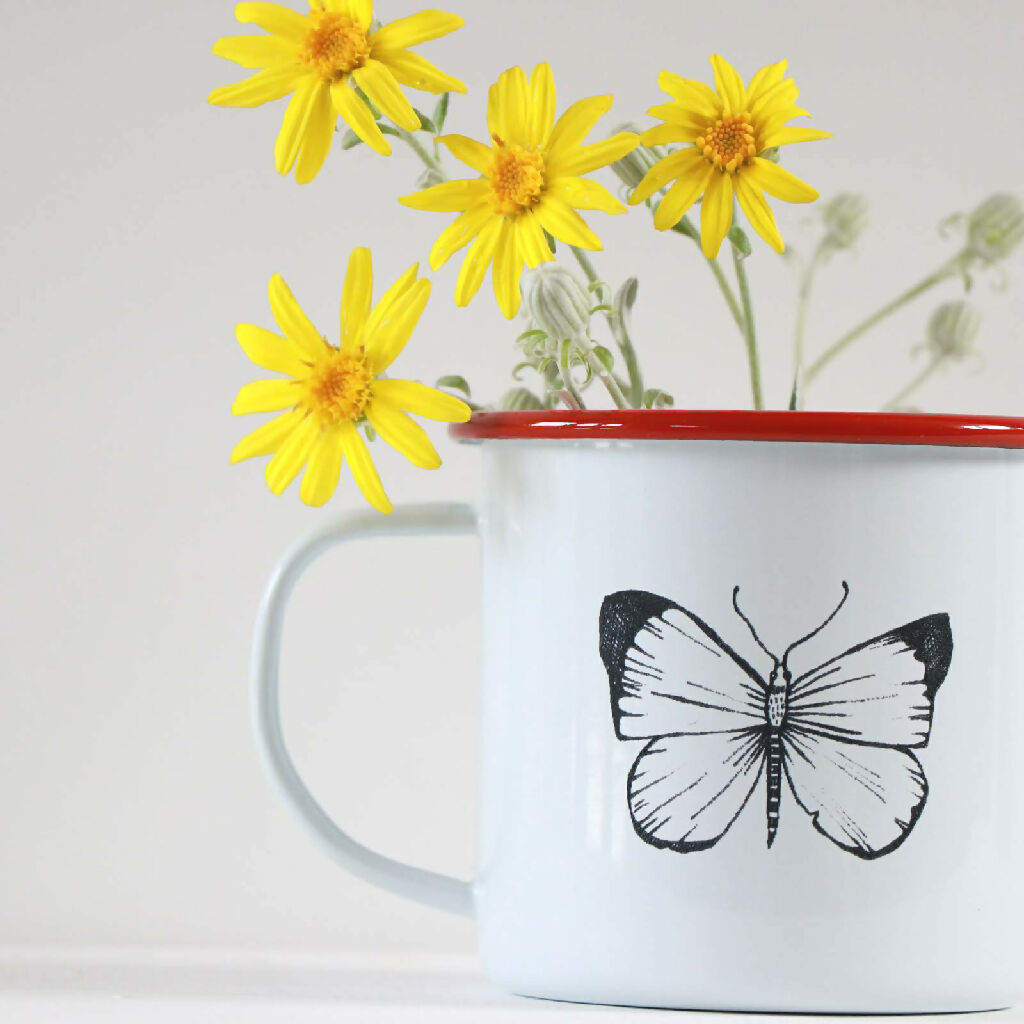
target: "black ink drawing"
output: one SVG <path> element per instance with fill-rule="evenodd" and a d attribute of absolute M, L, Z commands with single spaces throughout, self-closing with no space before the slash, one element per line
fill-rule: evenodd
<path fill-rule="evenodd" d="M 947 674 L 953 647 L 948 614 L 933 614 L 871 639 L 795 678 L 788 667 L 791 653 L 831 623 L 850 594 L 844 581 L 842 600 L 821 626 L 792 643 L 779 660 L 763 643 L 739 604 L 739 586 L 733 592 L 733 607 L 774 665 L 767 680 L 695 614 L 663 597 L 640 591 L 620 591 L 605 598 L 600 615 L 600 654 L 608 672 L 615 732 L 620 740 L 647 740 L 627 779 L 629 807 L 636 832 L 648 844 L 685 853 L 714 847 L 738 817 L 764 773 L 767 783 L 767 844 L 770 849 L 778 833 L 784 774 L 796 801 L 810 817 L 816 829 L 842 849 L 868 860 L 895 850 L 911 832 L 924 807 L 929 787 L 914 750 L 928 744 L 935 693 Z"/>

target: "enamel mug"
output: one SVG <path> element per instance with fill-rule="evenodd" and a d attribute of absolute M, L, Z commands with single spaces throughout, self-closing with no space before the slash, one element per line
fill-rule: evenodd
<path fill-rule="evenodd" d="M 1024 998 L 1024 721 L 1024 419 L 830 413 L 533 412 L 479 415 L 452 433 L 482 445 L 482 484 L 478 506 L 432 505 L 345 517 L 299 544 L 281 563 L 264 595 L 252 663 L 257 740 L 275 787 L 313 837 L 344 867 L 367 881 L 437 908 L 476 917 L 482 961 L 493 982 L 514 993 L 581 1002 L 740 1011 L 891 1013 L 979 1010 L 1008 1006 Z M 483 654 L 478 876 L 471 884 L 394 862 L 358 844 L 326 815 L 298 776 L 281 737 L 277 690 L 281 626 L 288 594 L 305 568 L 332 544 L 380 535 L 479 533 L 483 552 Z"/>

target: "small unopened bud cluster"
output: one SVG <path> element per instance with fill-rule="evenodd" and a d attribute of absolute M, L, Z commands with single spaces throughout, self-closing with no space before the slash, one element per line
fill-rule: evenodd
<path fill-rule="evenodd" d="M 1006 194 L 994 194 L 979 205 L 967 218 L 967 237 L 966 252 L 986 264 L 1007 257 L 1024 239 L 1024 206 L 1015 196 Z"/>
<path fill-rule="evenodd" d="M 845 250 L 853 247 L 868 226 L 868 203 L 862 195 L 851 193 L 844 193 L 838 195 L 823 205 L 821 212 L 825 230 L 823 244 L 831 250 Z"/>
<path fill-rule="evenodd" d="M 527 274 L 524 283 L 524 307 L 531 328 L 543 331 L 554 344 L 566 340 L 572 340 L 588 332 L 594 299 L 576 275 L 566 268 L 554 262 L 547 262 Z"/>
<path fill-rule="evenodd" d="M 982 318 L 979 310 L 962 299 L 941 304 L 935 311 L 929 321 L 928 328 L 928 347 L 936 359 L 962 360 L 973 352 L 974 344 L 980 329 Z"/>

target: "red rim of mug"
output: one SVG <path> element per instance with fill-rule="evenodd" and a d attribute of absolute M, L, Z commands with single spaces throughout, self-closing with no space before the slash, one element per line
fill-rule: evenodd
<path fill-rule="evenodd" d="M 1024 417 L 858 412 L 684 410 L 549 410 L 509 412 L 476 412 L 468 422 L 450 426 L 452 437 L 470 441 L 493 440 L 585 439 L 630 440 L 737 440 L 746 441 L 958 446 L 1024 449 Z"/>

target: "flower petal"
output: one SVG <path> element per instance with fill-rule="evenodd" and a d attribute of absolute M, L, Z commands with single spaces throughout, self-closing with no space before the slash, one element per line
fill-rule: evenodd
<path fill-rule="evenodd" d="M 732 177 L 728 173 L 716 172 L 711 175 L 706 188 L 701 209 L 701 237 L 702 247 L 705 257 L 709 259 L 715 258 L 732 222 L 733 206 Z"/>
<path fill-rule="evenodd" d="M 273 315 L 280 328 L 287 338 L 292 341 L 311 362 L 320 361 L 327 353 L 327 344 L 302 310 L 281 275 L 273 275 L 269 285 L 269 301 Z"/>
<path fill-rule="evenodd" d="M 693 173 L 680 177 L 671 187 L 661 201 L 654 215 L 654 224 L 657 229 L 664 231 L 672 228 L 677 224 L 705 190 L 714 171 L 713 166 L 706 161 L 701 160 Z"/>
<path fill-rule="evenodd" d="M 314 76 L 308 76 L 300 84 L 289 102 L 275 148 L 275 160 L 278 171 L 282 174 L 288 174 L 294 165 L 305 136 L 306 129 L 320 96 L 328 88 L 321 80 Z"/>
<path fill-rule="evenodd" d="M 793 105 L 799 97 L 799 91 L 793 79 L 789 78 L 784 78 L 764 90 L 755 102 L 750 104 L 749 112 L 756 124 L 761 118 L 770 116 L 776 110 Z"/>
<path fill-rule="evenodd" d="M 372 22 L 374 5 L 372 0 L 329 0 L 327 9 L 340 9 L 341 13 L 346 13 L 360 24 L 363 28 L 369 28 Z"/>
<path fill-rule="evenodd" d="M 387 66 L 398 82 L 405 86 L 432 93 L 456 92 L 464 93 L 468 90 L 462 81 L 443 72 L 433 64 L 418 54 L 403 49 L 385 50 L 374 48 L 373 56 Z"/>
<path fill-rule="evenodd" d="M 442 143 L 447 147 L 454 157 L 483 175 L 487 173 L 494 157 L 494 151 L 491 147 L 465 136 L 452 134 L 438 137 L 438 141 Z"/>
<path fill-rule="evenodd" d="M 802 142 L 823 140 L 832 138 L 832 133 L 823 130 L 800 126 L 783 126 L 768 133 L 762 140 L 763 147 L 768 148 Z"/>
<path fill-rule="evenodd" d="M 273 454 L 284 440 L 307 415 L 305 409 L 295 409 L 278 416 L 251 432 L 240 440 L 231 454 L 231 461 L 233 465 L 249 458 Z"/>
<path fill-rule="evenodd" d="M 370 59 L 365 62 L 364 66 L 353 71 L 352 75 L 358 85 L 373 104 L 377 107 L 395 124 L 408 131 L 417 131 L 421 126 L 420 120 L 392 74 L 384 64 L 377 60 Z"/>
<path fill-rule="evenodd" d="M 457 306 L 466 306 L 479 289 L 487 270 L 493 261 L 495 249 L 501 233 L 501 218 L 495 217 L 486 224 L 471 246 L 462 264 L 456 286 L 455 298 Z"/>
<path fill-rule="evenodd" d="M 561 152 L 556 161 L 553 156 L 549 167 L 549 174 L 554 177 L 583 175 L 603 167 L 620 159 L 639 145 L 639 136 L 630 132 L 623 132 L 602 141 L 581 147 L 567 154 Z"/>
<path fill-rule="evenodd" d="M 552 130 L 547 146 L 547 152 L 550 158 L 556 158 L 560 155 L 566 155 L 580 145 L 598 121 L 613 105 L 614 97 L 611 93 L 600 96 L 583 99 L 573 104 L 559 117 Z"/>
<path fill-rule="evenodd" d="M 300 497 L 303 503 L 312 507 L 319 507 L 325 504 L 333 494 L 338 484 L 344 449 L 340 430 L 335 426 L 322 431 L 316 440 L 309 456 L 301 484 Z"/>
<path fill-rule="evenodd" d="M 678 101 L 682 110 L 689 112 L 703 119 L 715 117 L 722 111 L 722 101 L 706 83 L 693 79 L 687 79 L 664 70 L 658 77 L 658 86 Z"/>
<path fill-rule="evenodd" d="M 780 82 L 783 78 L 789 62 L 785 59 L 762 68 L 753 76 L 747 88 L 746 100 L 748 105 L 753 105 L 760 99 L 762 95 Z"/>
<path fill-rule="evenodd" d="M 389 50 L 401 49 L 443 36 L 462 27 L 466 22 L 458 15 L 436 11 L 424 11 L 386 24 L 371 37 L 370 42 L 374 51 L 379 48 Z"/>
<path fill-rule="evenodd" d="M 774 249 L 781 254 L 785 251 L 785 246 L 780 234 L 773 214 L 762 192 L 749 182 L 749 175 L 741 171 L 734 178 L 733 185 L 739 205 L 756 232 Z"/>
<path fill-rule="evenodd" d="M 301 357 L 301 350 L 287 339 L 260 327 L 248 324 L 239 324 L 236 330 L 236 337 L 242 349 L 251 361 L 262 368 L 294 377 L 304 375 L 309 366 Z"/>
<path fill-rule="evenodd" d="M 363 438 L 354 424 L 350 422 L 340 424 L 338 428 L 344 455 L 352 475 L 364 497 L 373 507 L 386 514 L 393 511 L 393 507 L 384 490 Z"/>
<path fill-rule="evenodd" d="M 415 209 L 444 213 L 461 212 L 477 205 L 481 200 L 486 198 L 489 187 L 487 182 L 480 179 L 463 179 L 439 184 L 422 191 L 401 197 L 399 201 L 402 205 Z"/>
<path fill-rule="evenodd" d="M 563 199 L 571 206 L 577 209 L 598 211 L 610 214 L 620 214 L 628 212 L 628 208 L 622 203 L 604 186 L 587 178 L 577 177 L 564 177 L 556 180 L 549 189 L 549 193 Z"/>
<path fill-rule="evenodd" d="M 353 250 L 350 256 L 342 293 L 340 319 L 340 347 L 343 352 L 355 347 L 371 309 L 373 281 L 372 256 L 368 248 L 360 247 Z"/>
<path fill-rule="evenodd" d="M 712 55 L 710 59 L 714 72 L 716 88 L 725 103 L 725 109 L 730 112 L 737 113 L 745 109 L 746 92 L 742 78 L 731 64 L 719 55 Z"/>
<path fill-rule="evenodd" d="M 542 147 L 551 134 L 556 112 L 556 91 L 551 68 L 547 62 L 537 64 L 529 80 L 530 101 L 528 113 L 529 117 L 528 137 L 530 147 Z"/>
<path fill-rule="evenodd" d="M 403 455 L 411 462 L 420 468 L 434 470 L 441 467 L 441 458 L 423 428 L 396 407 L 375 398 L 367 406 L 366 415 L 371 425 L 384 441 Z"/>
<path fill-rule="evenodd" d="M 564 201 L 549 193 L 545 195 L 541 202 L 534 211 L 544 229 L 551 235 L 567 244 L 590 250 L 602 250 L 602 245 L 599 238 L 587 225 L 583 218 Z"/>
<path fill-rule="evenodd" d="M 279 495 L 283 493 L 299 473 L 309 457 L 322 431 L 313 416 L 307 416 L 299 423 L 282 443 L 266 467 L 266 478 L 268 486 L 273 493 Z"/>
<path fill-rule="evenodd" d="M 366 352 L 368 365 L 374 376 L 385 372 L 401 353 L 418 323 L 428 302 L 432 287 L 431 282 L 421 278 L 400 298 L 395 301 L 386 317 L 375 330 L 372 337 L 368 330 Z"/>
<path fill-rule="evenodd" d="M 758 157 L 741 172 L 748 177 L 749 182 L 775 198 L 792 203 L 807 203 L 815 201 L 819 195 L 817 191 L 784 168 L 766 159 Z"/>
<path fill-rule="evenodd" d="M 208 103 L 217 106 L 251 108 L 279 99 L 291 92 L 308 76 L 308 72 L 299 66 L 290 65 L 281 67 L 274 67 L 260 72 L 239 83 L 214 89 L 208 96 Z"/>
<path fill-rule="evenodd" d="M 668 144 L 693 142 L 703 134 L 703 128 L 696 126 L 685 126 L 675 123 L 666 123 L 647 130 L 640 135 L 641 143 L 645 146 L 655 146 Z"/>
<path fill-rule="evenodd" d="M 312 181 L 320 171 L 329 153 L 334 140 L 337 115 L 334 109 L 329 88 L 322 86 L 316 94 L 303 137 L 296 167 L 296 180 L 298 184 L 306 184 Z"/>
<path fill-rule="evenodd" d="M 279 4 L 260 0 L 252 0 L 252 2 L 241 2 L 235 6 L 235 17 L 241 23 L 253 23 L 274 35 L 297 42 L 302 40 L 311 26 L 308 18 Z"/>
<path fill-rule="evenodd" d="M 472 411 L 469 405 L 460 399 L 434 388 L 416 381 L 396 379 L 381 379 L 374 384 L 374 396 L 390 405 L 403 411 L 441 422 L 465 422 L 470 418 Z"/>
<path fill-rule="evenodd" d="M 239 415 L 258 413 L 278 412 L 295 407 L 302 395 L 300 385 L 293 379 L 269 379 L 251 382 L 241 387 L 232 406 L 232 414 Z"/>
<path fill-rule="evenodd" d="M 430 258 L 431 268 L 436 271 L 456 253 L 471 241 L 494 215 L 491 205 L 485 202 L 477 205 L 464 212 L 451 223 L 439 236 L 431 249 Z"/>
<path fill-rule="evenodd" d="M 392 153 L 391 147 L 384 137 L 377 125 L 373 115 L 365 103 L 349 86 L 347 79 L 343 79 L 331 84 L 331 97 L 335 109 L 359 138 L 377 153 L 387 156 Z"/>
<path fill-rule="evenodd" d="M 528 265 L 531 269 L 554 259 L 540 222 L 533 211 L 527 211 L 516 218 L 515 222 L 520 252 Z"/>
<path fill-rule="evenodd" d="M 213 50 L 214 55 L 237 63 L 244 67 L 262 69 L 286 62 L 294 64 L 298 68 L 296 61 L 296 48 L 293 42 L 276 36 L 241 35 L 221 38 L 214 43 Z"/>
<path fill-rule="evenodd" d="M 524 264 L 524 260 L 519 250 L 518 236 L 514 219 L 504 218 L 501 227 L 501 233 L 496 247 L 492 277 L 495 296 L 499 307 L 505 317 L 511 319 L 518 313 L 521 303 L 521 280 Z"/>
<path fill-rule="evenodd" d="M 521 67 L 517 66 L 503 72 L 489 90 L 487 118 L 490 136 L 499 138 L 503 143 L 524 146 L 529 146 L 527 133 L 528 85 L 525 73 Z"/>
<path fill-rule="evenodd" d="M 634 206 L 646 200 L 666 186 L 670 181 L 695 173 L 699 165 L 707 163 L 695 148 L 689 147 L 663 158 L 650 168 L 628 200 L 629 205 Z"/>

